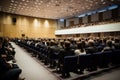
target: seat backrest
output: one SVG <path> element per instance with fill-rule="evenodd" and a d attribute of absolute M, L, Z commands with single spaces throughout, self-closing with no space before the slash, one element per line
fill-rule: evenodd
<path fill-rule="evenodd" d="M 70 71 L 75 71 L 77 68 L 77 64 L 78 56 L 65 56 L 64 59 L 64 65 L 63 63 L 65 70 L 67 69 L 70 73 Z"/>
<path fill-rule="evenodd" d="M 86 68 L 90 66 L 91 64 L 91 56 L 93 55 L 89 54 L 85 54 L 83 55 L 79 55 L 78 59 L 79 57 L 79 68 Z"/>

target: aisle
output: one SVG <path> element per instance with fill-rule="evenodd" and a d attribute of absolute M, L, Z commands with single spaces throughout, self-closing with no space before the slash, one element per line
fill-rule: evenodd
<path fill-rule="evenodd" d="M 24 80 L 58 80 L 57 77 L 56 77 L 47 70 L 32 58 L 27 51 L 23 49 L 14 43 L 12 43 L 12 44 L 15 49 L 16 53 L 15 58 L 17 61 L 17 63 L 22 70 L 22 72 L 21 77 L 25 77 L 26 79 Z"/>
<path fill-rule="evenodd" d="M 95 77 L 95 78 L 89 80 L 120 80 L 120 68 L 112 70 L 108 72 L 107 72 Z"/>

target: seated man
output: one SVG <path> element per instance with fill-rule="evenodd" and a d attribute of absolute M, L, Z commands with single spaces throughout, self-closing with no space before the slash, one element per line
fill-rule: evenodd
<path fill-rule="evenodd" d="M 106 45 L 102 51 L 102 52 L 107 51 L 113 51 L 115 48 L 113 45 L 111 40 L 107 40 Z"/>
<path fill-rule="evenodd" d="M 64 49 L 60 50 L 59 54 L 58 55 L 58 64 L 60 68 L 63 67 L 64 61 L 64 57 L 67 56 L 72 56 L 76 54 L 74 54 L 74 50 L 72 50 L 70 46 L 70 42 L 69 41 L 65 41 L 64 45 Z M 68 71 L 64 72 L 64 69 L 62 69 L 62 76 L 65 77 L 69 77 L 70 75 Z"/>
<path fill-rule="evenodd" d="M 5 60 L 7 59 L 5 59 L 7 55 L 6 54 L 4 50 L 5 50 L 2 46 L 2 41 L 0 41 L 0 80 L 18 80 L 19 78 L 19 76 L 22 71 L 23 70 L 19 69 L 19 67 L 15 64 L 7 63 L 9 62 Z"/>

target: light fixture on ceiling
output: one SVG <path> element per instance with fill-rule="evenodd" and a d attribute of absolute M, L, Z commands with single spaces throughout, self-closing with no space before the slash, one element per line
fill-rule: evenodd
<path fill-rule="evenodd" d="M 14 2 L 14 0 L 11 0 L 11 2 Z"/>

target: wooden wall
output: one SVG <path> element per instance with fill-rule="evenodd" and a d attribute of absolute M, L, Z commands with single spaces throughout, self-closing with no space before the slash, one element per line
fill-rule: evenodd
<path fill-rule="evenodd" d="M 57 27 L 57 22 L 56 20 L 46 19 L 36 18 L 24 16 L 18 15 L 9 14 L 5 13 L 0 13 L 0 36 L 5 36 L 13 38 L 16 37 L 21 38 L 23 33 L 24 35 L 25 33 L 25 37 L 34 38 L 54 38 L 55 36 L 55 34 L 54 33 Z"/>

